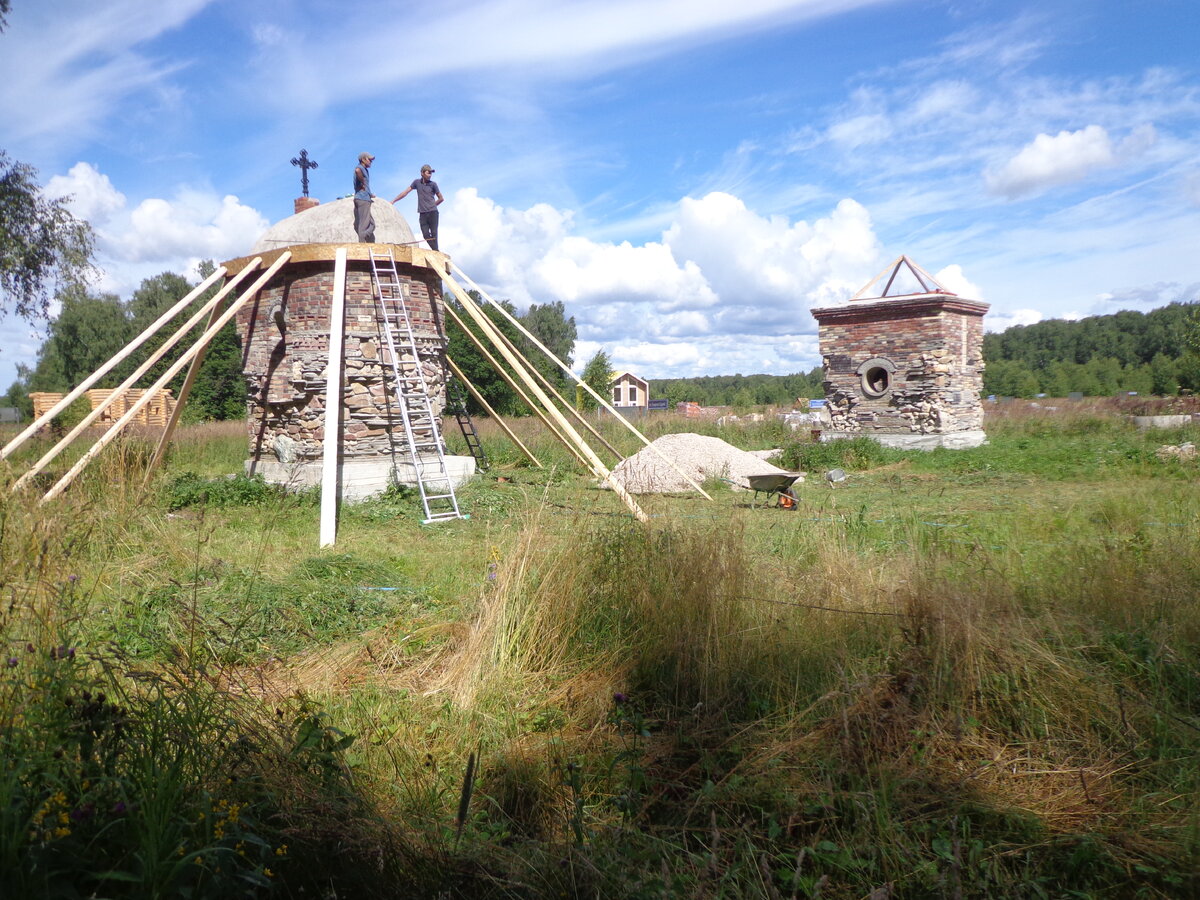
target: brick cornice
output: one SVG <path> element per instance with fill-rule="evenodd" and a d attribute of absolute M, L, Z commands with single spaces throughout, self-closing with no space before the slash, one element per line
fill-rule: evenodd
<path fill-rule="evenodd" d="M 853 301 L 845 305 L 834 307 L 814 308 L 810 311 L 819 324 L 851 324 L 903 317 L 927 315 L 943 312 L 952 312 L 964 315 L 983 317 L 991 306 L 987 303 L 961 298 L 956 296 L 932 294 L 872 301 Z"/>

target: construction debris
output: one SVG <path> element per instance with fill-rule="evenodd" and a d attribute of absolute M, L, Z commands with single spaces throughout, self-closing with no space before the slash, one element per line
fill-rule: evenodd
<path fill-rule="evenodd" d="M 614 468 L 612 475 L 629 493 L 640 494 L 685 492 L 693 489 L 686 479 L 671 465 L 663 460 L 663 455 L 698 482 L 713 478 L 728 481 L 737 488 L 749 489 L 749 476 L 775 474 L 788 474 L 786 470 L 773 465 L 753 453 L 740 450 L 718 438 L 689 433 L 663 435 L 640 452 L 625 459 Z"/>

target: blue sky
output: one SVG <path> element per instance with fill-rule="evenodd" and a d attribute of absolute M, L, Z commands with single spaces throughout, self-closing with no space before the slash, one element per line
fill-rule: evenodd
<path fill-rule="evenodd" d="M 811 307 L 845 301 L 895 256 L 905 252 L 958 293 L 991 303 L 987 328 L 1141 308 L 1200 297 L 1200 112 L 1200 5 L 1193 0 L 991 2 L 987 0 L 575 0 L 451 0 L 435 6 L 323 0 L 15 1 L 0 50 L 0 148 L 37 168 L 48 191 L 72 195 L 73 208 L 97 229 L 103 289 L 126 295 L 146 276 L 244 255 L 265 227 L 290 214 L 301 183 L 289 160 L 304 147 L 320 166 L 310 175 L 312 196 L 327 201 L 347 194 L 356 155 L 374 152 L 373 189 L 390 200 L 429 162 L 443 191 L 441 245 L 472 279 L 518 306 L 561 299 L 578 323 L 577 367 L 598 348 L 644 377 L 806 371 L 820 362 Z M 0 321 L 0 388 L 36 356 L 39 337 L 11 315 Z M 414 194 L 398 205 L 415 226 Z"/>

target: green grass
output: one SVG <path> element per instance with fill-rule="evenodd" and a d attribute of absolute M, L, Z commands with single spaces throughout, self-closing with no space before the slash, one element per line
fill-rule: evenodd
<path fill-rule="evenodd" d="M 666 417 L 645 422 L 649 434 L 698 429 L 750 449 L 783 446 L 786 465 L 808 471 L 795 513 L 758 505 L 722 484 L 712 496 L 642 497 L 646 527 L 528 421 L 515 423 L 545 468 L 534 467 L 489 424 L 479 428 L 496 466 L 460 493 L 471 519 L 424 527 L 416 497 L 401 490 L 342 511 L 336 550 L 316 549 L 319 509 L 310 495 L 288 496 L 239 475 L 246 440 L 239 428 L 194 426 L 145 490 L 145 451 L 132 442 L 53 505 L 6 493 L 0 504 L 0 637 L 0 890 L 6 896 L 749 897 L 1187 897 L 1200 893 L 1200 502 L 1197 463 L 1157 459 L 1158 445 L 1196 439 L 1197 429 L 1141 433 L 1101 407 L 1053 411 L 1012 404 L 988 419 L 989 444 L 971 451 L 898 452 L 864 440 L 817 444 L 770 421 L 726 428 Z M 622 427 L 597 426 L 625 454 L 642 446 Z M 831 488 L 821 475 L 836 466 L 849 477 Z"/>

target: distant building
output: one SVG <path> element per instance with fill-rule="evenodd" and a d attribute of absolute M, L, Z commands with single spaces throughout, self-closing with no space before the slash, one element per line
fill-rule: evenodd
<path fill-rule="evenodd" d="M 610 380 L 610 384 L 612 395 L 612 406 L 619 408 L 646 408 L 649 400 L 649 386 L 647 381 L 629 372 L 619 372 L 614 374 Z"/>

